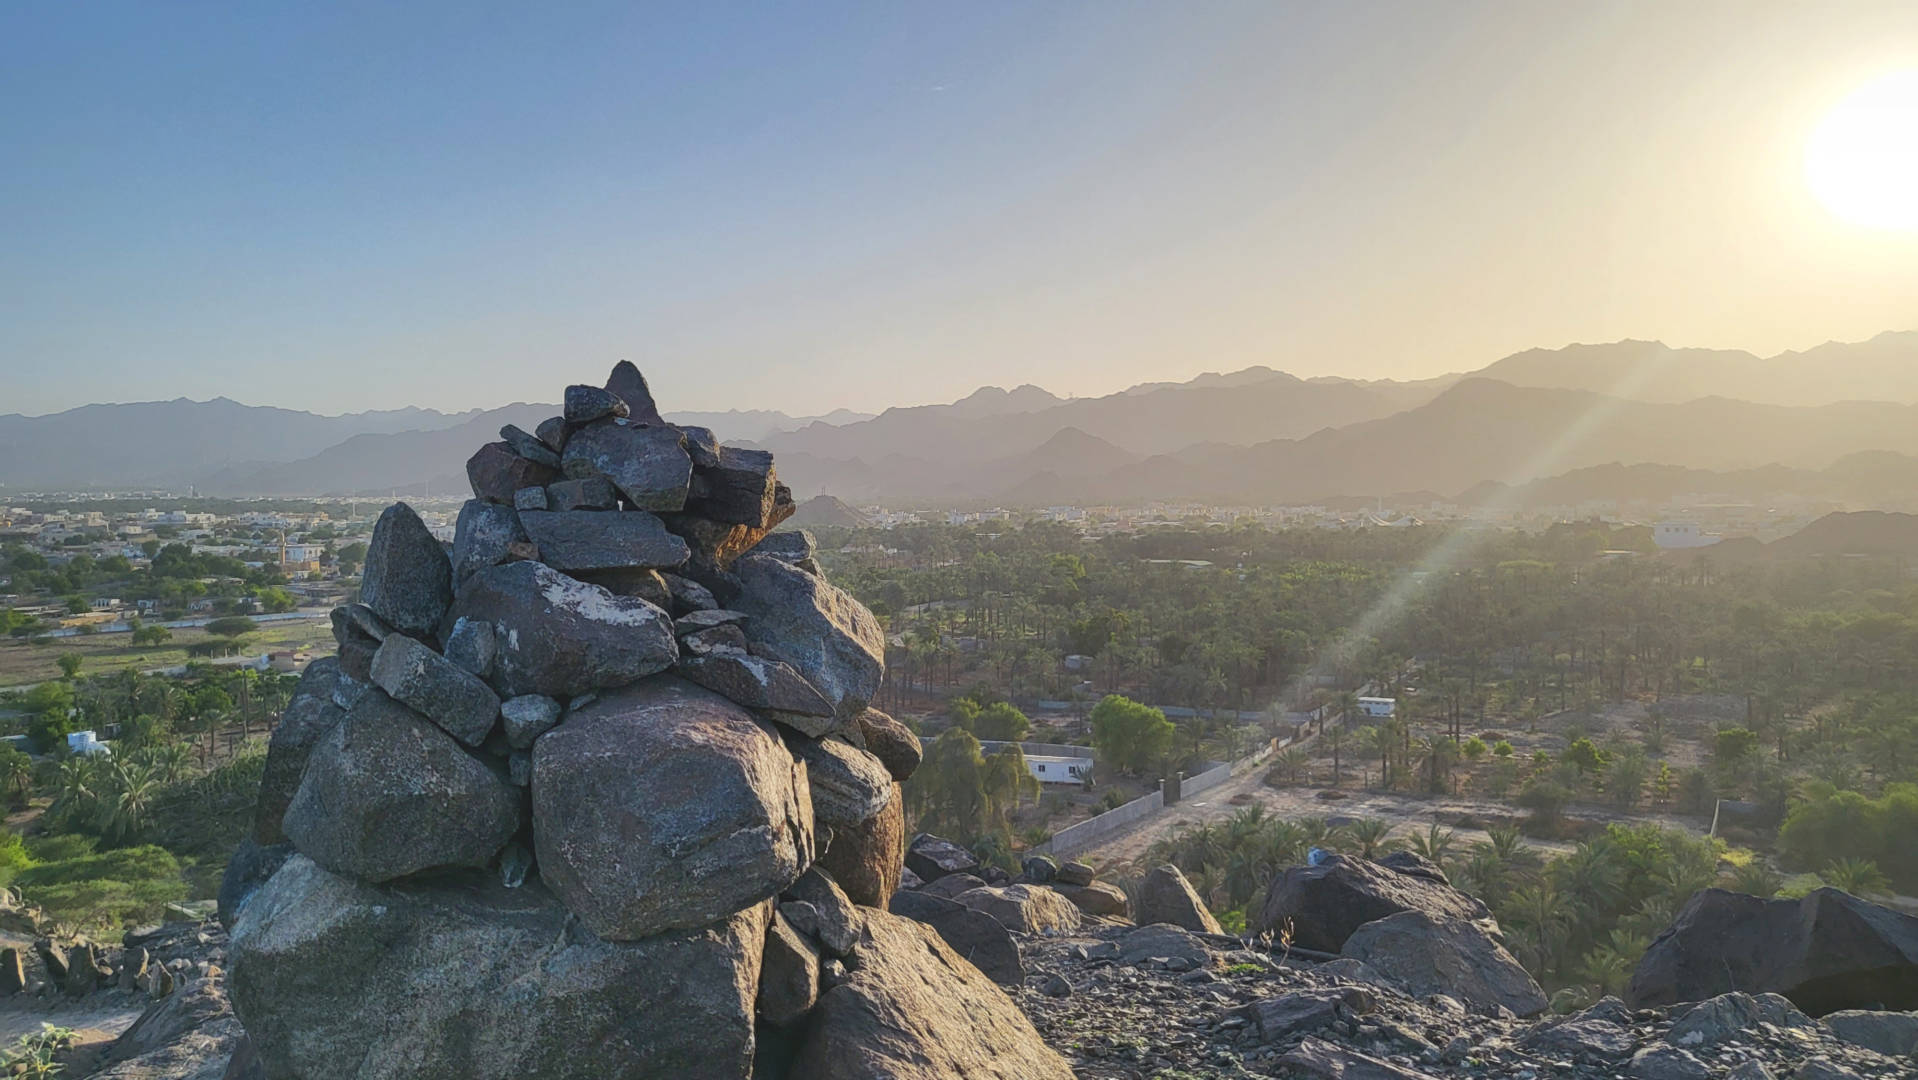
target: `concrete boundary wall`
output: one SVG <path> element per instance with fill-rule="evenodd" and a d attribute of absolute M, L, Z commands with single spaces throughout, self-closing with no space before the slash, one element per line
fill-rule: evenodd
<path fill-rule="evenodd" d="M 1028 850 L 1032 853 L 1047 854 L 1057 857 L 1066 857 L 1090 847 L 1123 827 L 1145 818 L 1163 807 L 1163 794 L 1155 791 L 1104 813 L 1058 831 L 1047 841 Z"/>
<path fill-rule="evenodd" d="M 1233 768 L 1231 763 L 1222 763 L 1197 775 L 1183 780 L 1181 792 L 1181 801 L 1223 783 L 1231 777 Z"/>

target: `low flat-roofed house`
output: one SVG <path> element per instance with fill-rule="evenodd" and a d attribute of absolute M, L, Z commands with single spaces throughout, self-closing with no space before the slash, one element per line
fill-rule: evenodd
<path fill-rule="evenodd" d="M 1396 709 L 1396 699 L 1389 697 L 1372 697 L 1362 696 L 1357 699 L 1358 711 L 1361 715 L 1380 718 L 1394 716 Z"/>
<path fill-rule="evenodd" d="M 1093 768 L 1094 759 L 1083 757 L 1050 756 L 1027 754 L 1025 760 L 1032 775 L 1043 783 L 1080 784 Z"/>

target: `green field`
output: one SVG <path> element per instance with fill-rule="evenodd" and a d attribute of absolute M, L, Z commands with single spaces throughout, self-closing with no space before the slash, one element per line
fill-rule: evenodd
<path fill-rule="evenodd" d="M 0 688 L 32 684 L 62 676 L 57 662 L 62 654 L 77 654 L 83 659 L 82 673 L 101 674 L 127 668 L 146 670 L 183 664 L 189 660 L 185 648 L 195 642 L 207 640 L 212 636 L 197 628 L 174 628 L 172 640 L 156 647 L 134 647 L 127 633 L 91 635 L 57 639 L 38 646 L 19 639 L 0 642 Z M 266 623 L 243 637 L 244 652 L 256 655 L 262 651 L 309 649 L 331 654 L 334 647 L 327 618 Z"/>

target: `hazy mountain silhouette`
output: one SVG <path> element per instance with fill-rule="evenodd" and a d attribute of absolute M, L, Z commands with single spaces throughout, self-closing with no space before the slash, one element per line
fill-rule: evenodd
<path fill-rule="evenodd" d="M 1680 349 L 1639 341 L 1521 351 L 1478 372 L 1406 382 L 1294 376 L 1262 365 L 1175 383 L 1146 383 L 1103 397 L 1064 399 L 1036 386 L 984 387 L 955 402 L 803 419 L 768 410 L 667 414 L 675 420 L 713 428 L 723 440 L 777 450 L 782 474 L 800 496 L 917 497 L 1048 502 L 1176 497 L 1264 501 L 1421 490 L 1459 491 L 1488 482 L 1519 484 L 1588 468 L 1662 465 L 1684 470 L 1821 469 L 1847 453 L 1911 450 L 1909 402 L 1918 401 L 1918 331 L 1764 358 L 1733 350 Z M 328 417 L 291 410 L 184 400 L 87 407 L 45 417 L 0 416 L 0 484 L 58 487 L 198 484 L 216 492 L 276 494 L 385 491 L 458 486 L 466 454 L 504 421 L 530 427 L 557 407 L 528 404 L 454 414 L 416 408 Z M 1612 480 L 1647 491 L 1677 481 L 1640 469 Z"/>
<path fill-rule="evenodd" d="M 1166 496 L 1174 492 L 1263 501 L 1309 501 L 1317 497 L 1416 490 L 1461 491 L 1485 480 L 1520 483 L 1595 465 L 1654 463 L 1709 469 L 1743 469 L 1775 464 L 1818 469 L 1865 449 L 1918 453 L 1918 406 L 1858 401 L 1813 407 L 1776 406 L 1713 397 L 1674 405 L 1631 401 L 1584 392 L 1516 387 L 1485 378 L 1466 379 L 1425 405 L 1386 418 L 1237 450 L 1201 449 L 1119 469 L 1095 486 L 1098 495 Z"/>
<path fill-rule="evenodd" d="M 89 485 L 181 485 L 212 469 L 307 457 L 359 434 L 441 429 L 461 422 L 473 414 L 446 414 L 430 409 L 410 408 L 330 416 L 285 409 L 244 405 L 222 397 L 200 403 L 186 399 L 140 403 L 89 405 L 45 416 L 0 415 L 0 483 L 79 487 Z"/>
<path fill-rule="evenodd" d="M 1532 349 L 1499 360 L 1475 374 L 1521 386 L 1585 390 L 1621 397 L 1660 402 L 1681 402 L 1709 396 L 1725 396 L 1758 403 L 1812 405 L 1852 400 L 1918 402 L 1918 331 L 1889 331 L 1862 343 L 1829 343 L 1801 352 L 1787 352 L 1765 359 L 1743 351 L 1671 347 L 1656 341 L 1624 341 L 1600 345 L 1572 345 L 1556 350 Z"/>

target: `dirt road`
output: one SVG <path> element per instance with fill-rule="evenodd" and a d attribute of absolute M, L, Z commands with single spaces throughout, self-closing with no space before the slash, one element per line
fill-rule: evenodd
<path fill-rule="evenodd" d="M 1267 770 L 1261 766 L 1165 811 L 1134 824 L 1073 857 L 1096 865 L 1123 863 L 1139 858 L 1154 841 L 1184 826 L 1223 819 L 1254 803 L 1263 804 L 1269 813 L 1282 817 L 1377 817 L 1396 823 L 1399 836 L 1423 830 L 1440 819 L 1466 814 L 1502 819 L 1518 812 L 1510 804 L 1486 799 L 1439 797 L 1425 798 L 1351 788 L 1344 789 L 1347 798 L 1327 801 L 1316 798 L 1319 788 L 1303 787 L 1273 788 L 1262 783 Z M 1579 806 L 1568 809 L 1566 817 L 1606 822 L 1645 821 L 1702 835 L 1705 827 L 1689 818 L 1653 813 L 1620 813 L 1599 807 Z M 1466 844 L 1488 838 L 1481 830 L 1457 829 L 1458 841 Z M 1530 844 L 1547 850 L 1569 851 L 1573 844 L 1529 839 Z"/>

